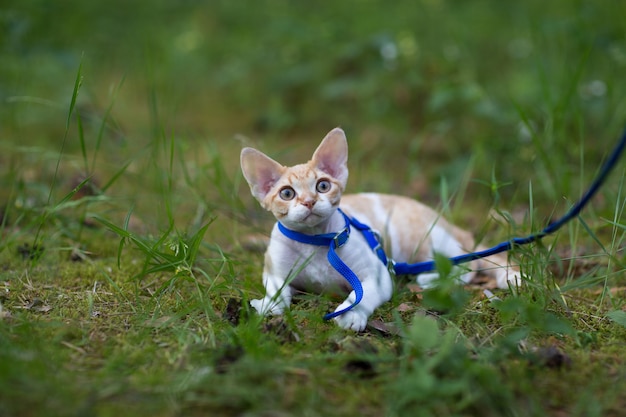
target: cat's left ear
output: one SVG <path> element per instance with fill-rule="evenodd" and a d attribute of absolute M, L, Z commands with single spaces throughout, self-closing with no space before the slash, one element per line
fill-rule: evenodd
<path fill-rule="evenodd" d="M 313 155 L 312 160 L 316 167 L 339 181 L 345 187 L 348 177 L 348 169 L 347 165 L 348 149 L 347 140 L 344 131 L 340 128 L 335 128 L 328 133 L 316 150 Z"/>
<path fill-rule="evenodd" d="M 244 176 L 248 183 L 254 197 L 263 205 L 265 198 L 277 181 L 281 178 L 284 173 L 286 168 L 263 153 L 255 149 L 247 147 L 242 150 L 240 157 L 241 166 Z"/>

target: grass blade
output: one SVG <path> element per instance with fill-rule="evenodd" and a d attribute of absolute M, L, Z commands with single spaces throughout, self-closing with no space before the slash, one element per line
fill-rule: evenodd
<path fill-rule="evenodd" d="M 609 318 L 616 323 L 624 327 L 626 327 L 626 312 L 621 310 L 616 310 L 608 313 L 607 312 L 607 317 Z"/>

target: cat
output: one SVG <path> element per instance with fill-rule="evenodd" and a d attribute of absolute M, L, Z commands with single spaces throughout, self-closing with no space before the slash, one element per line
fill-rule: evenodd
<path fill-rule="evenodd" d="M 451 257 L 464 254 L 476 249 L 472 235 L 448 222 L 436 211 L 417 201 L 403 196 L 369 193 L 343 195 L 348 179 L 348 146 L 344 131 L 338 127 L 328 133 L 315 151 L 310 162 L 289 167 L 283 166 L 258 150 L 247 147 L 241 151 L 241 168 L 252 194 L 264 209 L 271 211 L 278 221 L 273 228 L 264 259 L 263 282 L 266 293 L 264 298 L 252 300 L 250 305 L 262 315 L 280 315 L 290 304 L 293 293 L 297 291 L 320 293 L 348 293 L 347 299 L 334 311 L 343 311 L 354 303 L 356 295 L 348 282 L 327 260 L 328 247 L 300 243 L 286 236 L 279 228 L 279 222 L 285 228 L 306 235 L 335 234 L 346 226 L 343 213 L 369 226 L 381 236 L 387 256 L 397 262 L 419 262 L 433 259 L 436 253 Z M 333 318 L 340 327 L 360 332 L 365 329 L 369 317 L 375 309 L 391 298 L 393 289 L 392 276 L 387 266 L 382 262 L 361 233 L 353 228 L 346 243 L 336 250 L 342 261 L 356 274 L 362 285 L 363 295 L 361 302 L 348 311 Z M 478 269 L 495 279 L 499 288 L 519 285 L 521 281 L 520 271 L 509 264 L 505 255 L 495 255 L 485 260 L 473 260 L 466 269 L 457 267 L 461 283 L 469 283 Z M 423 287 L 436 286 L 437 272 L 430 272 L 417 275 L 417 283 Z"/>

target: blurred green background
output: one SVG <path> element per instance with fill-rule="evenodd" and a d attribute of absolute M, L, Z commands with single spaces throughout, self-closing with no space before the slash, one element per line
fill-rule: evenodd
<path fill-rule="evenodd" d="M 397 280 L 397 294 L 371 317 L 399 326 L 399 335 L 368 333 L 353 336 L 319 319 L 335 302 L 306 295 L 282 321 L 265 321 L 249 313 L 248 300 L 262 296 L 262 253 L 249 250 L 251 231 L 268 235 L 271 218 L 253 201 L 239 171 L 239 151 L 253 145 L 285 164 L 304 162 L 327 132 L 337 125 L 346 129 L 350 148 L 348 190 L 389 192 L 420 198 L 491 244 L 541 228 L 567 210 L 591 180 L 626 124 L 626 1 L 538 0 L 517 1 L 485 0 L 236 1 L 0 0 L 0 415 L 244 415 L 248 416 L 319 415 L 546 415 L 623 416 L 624 382 L 624 165 L 620 165 L 579 221 L 570 222 L 557 236 L 513 252 L 529 282 L 521 289 L 499 295 L 504 303 L 487 302 L 476 288 L 437 291 L 423 296 Z M 542 350 L 535 347 L 560 354 L 561 363 L 540 365 Z M 77 78 L 81 82 L 75 107 L 71 104 Z"/>
<path fill-rule="evenodd" d="M 101 136 L 93 166 L 81 168 L 103 178 L 133 159 L 127 173 L 142 177 L 141 154 L 160 138 L 175 138 L 185 159 L 205 163 L 207 145 L 220 157 L 227 176 L 237 176 L 239 148 L 253 144 L 290 164 L 303 160 L 332 126 L 343 126 L 351 144 L 351 191 L 369 190 L 405 194 L 438 203 L 441 177 L 455 189 L 470 177 L 469 192 L 490 205 L 494 191 L 527 204 L 528 181 L 534 180 L 536 195 L 553 200 L 566 196 L 575 198 L 619 133 L 626 118 L 624 71 L 626 67 L 626 3 L 619 1 L 455 1 L 435 0 L 386 2 L 373 0 L 334 2 L 259 1 L 255 2 L 217 1 L 55 2 L 29 0 L 4 3 L 0 11 L 0 100 L 1 174 L 6 181 L 48 179 L 56 165 L 77 70 L 81 62 L 83 81 L 76 110 L 82 118 L 86 147 L 92 151 Z M 64 153 L 79 156 L 78 129 L 73 119 Z M 67 179 L 81 170 L 79 161 L 64 172 Z M 135 196 L 141 180 L 125 192 Z M 30 166 L 16 175 L 16 164 Z"/>

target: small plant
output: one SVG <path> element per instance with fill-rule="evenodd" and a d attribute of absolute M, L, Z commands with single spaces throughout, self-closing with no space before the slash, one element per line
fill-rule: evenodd
<path fill-rule="evenodd" d="M 398 374 L 390 384 L 390 415 L 405 415 L 419 409 L 419 414 L 424 416 L 473 414 L 478 413 L 482 415 L 516 415 L 512 407 L 510 393 L 500 389 L 502 382 L 496 364 L 490 356 L 488 350 L 473 345 L 455 327 L 440 328 L 436 319 L 425 316 L 416 316 L 406 328 L 403 340 L 403 352 L 399 364 Z"/>

